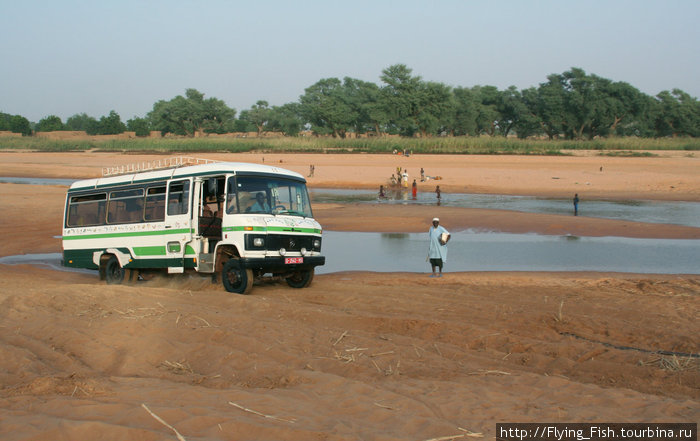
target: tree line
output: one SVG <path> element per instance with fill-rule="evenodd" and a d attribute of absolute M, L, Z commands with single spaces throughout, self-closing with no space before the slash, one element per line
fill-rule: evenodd
<path fill-rule="evenodd" d="M 613 81 L 574 67 L 560 74 L 551 74 L 540 86 L 519 90 L 514 85 L 502 91 L 493 86 L 452 87 L 439 82 L 425 81 L 404 64 L 396 64 L 383 70 L 378 84 L 348 77 L 322 79 L 305 89 L 298 101 L 276 106 L 262 100 L 239 114 L 218 98 L 207 98 L 195 89 L 187 89 L 185 95 L 156 102 L 145 117 L 136 117 L 124 123 L 114 110 L 98 120 L 83 113 L 70 116 L 65 123 L 52 114 L 33 125 L 23 116 L 0 113 L 0 129 L 30 135 L 34 132 L 65 130 L 83 130 L 90 134 L 117 134 L 128 130 L 145 137 L 153 130 L 183 136 L 194 136 L 196 132 L 215 133 L 248 132 L 279 132 L 295 137 L 303 130 L 311 130 L 314 134 L 345 138 L 349 133 L 375 135 L 396 134 L 403 136 L 489 136 L 545 137 L 549 139 L 588 139 L 619 136 L 656 137 L 700 137 L 700 101 L 680 89 L 666 90 L 654 96 L 647 95 L 626 82 Z"/>

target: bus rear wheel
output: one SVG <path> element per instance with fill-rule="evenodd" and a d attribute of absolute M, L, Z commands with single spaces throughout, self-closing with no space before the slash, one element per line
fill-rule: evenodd
<path fill-rule="evenodd" d="M 288 285 L 293 288 L 305 288 L 309 286 L 313 280 L 314 276 L 314 269 L 313 269 L 295 272 L 295 273 L 285 279 Z"/>
<path fill-rule="evenodd" d="M 114 284 L 120 284 L 124 281 L 125 275 L 125 270 L 121 266 L 116 256 L 112 255 L 107 261 L 105 265 L 105 272 L 104 272 L 106 283 L 111 285 Z"/>
<path fill-rule="evenodd" d="M 225 289 L 229 292 L 241 294 L 249 294 L 252 288 L 254 277 L 251 269 L 242 268 L 238 259 L 232 258 L 224 263 L 222 271 L 222 279 Z"/>

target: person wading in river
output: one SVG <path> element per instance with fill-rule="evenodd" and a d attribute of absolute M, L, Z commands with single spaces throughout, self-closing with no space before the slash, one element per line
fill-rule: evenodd
<path fill-rule="evenodd" d="M 430 277 L 442 277 L 442 273 L 443 265 L 446 261 L 447 253 L 447 247 L 446 245 L 450 238 L 450 233 L 443 227 L 439 225 L 439 218 L 435 217 L 432 221 L 432 225 L 429 230 L 429 243 L 428 258 L 430 262 L 432 270 L 432 273 Z M 436 268 L 439 268 L 439 274 L 436 272 Z"/>

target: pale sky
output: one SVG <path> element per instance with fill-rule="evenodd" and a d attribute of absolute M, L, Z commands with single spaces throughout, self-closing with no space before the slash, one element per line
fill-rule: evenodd
<path fill-rule="evenodd" d="M 696 97 L 700 97 L 700 0 L 432 0 L 354 0 L 350 1 L 212 0 L 0 0 L 0 112 L 23 115 L 34 123 L 49 115 L 57 115 L 65 122 L 69 116 L 83 112 L 98 119 L 114 109 L 124 122 L 135 116 L 146 116 L 157 100 L 169 100 L 191 88 L 221 100 L 239 113 L 262 99 L 274 106 L 296 101 L 306 88 L 323 78 L 346 76 L 380 84 L 381 70 L 402 62 L 424 79 L 454 86 L 494 85 L 502 90 L 512 85 L 521 89 L 545 83 L 547 75 L 576 67 L 611 80 L 628 82 L 650 96 L 677 87 Z"/>

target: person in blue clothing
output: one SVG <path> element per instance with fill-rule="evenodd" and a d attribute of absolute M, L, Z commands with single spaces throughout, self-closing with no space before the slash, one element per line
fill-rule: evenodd
<path fill-rule="evenodd" d="M 447 255 L 447 247 L 446 245 L 450 238 L 450 233 L 443 227 L 439 225 L 439 218 L 435 217 L 432 221 L 432 225 L 429 230 L 429 243 L 428 258 L 430 262 L 432 270 L 432 273 L 430 277 L 442 277 L 442 273 L 443 265 L 446 261 Z M 436 268 L 439 268 L 439 273 L 436 273 Z"/>
<path fill-rule="evenodd" d="M 578 215 L 578 211 L 579 199 L 578 194 L 575 194 L 573 201 L 574 209 L 574 215 L 576 216 Z"/>

